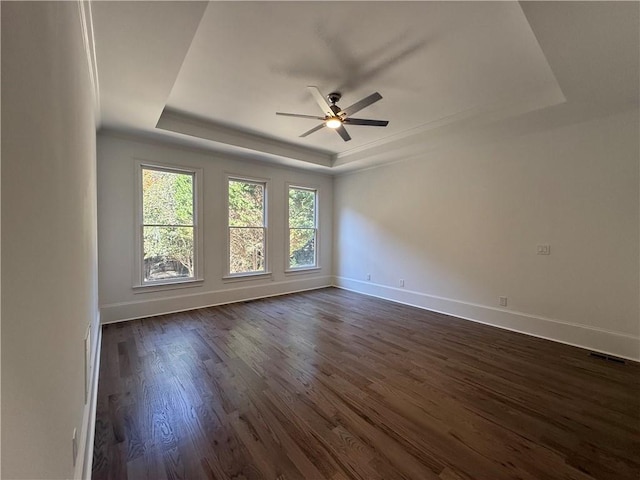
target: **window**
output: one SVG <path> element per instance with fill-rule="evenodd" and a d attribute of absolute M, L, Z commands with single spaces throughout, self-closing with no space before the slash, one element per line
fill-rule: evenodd
<path fill-rule="evenodd" d="M 266 217 L 265 212 L 266 182 L 262 182 L 235 178 L 228 178 L 228 274 L 232 276 L 239 275 L 266 273 Z"/>
<path fill-rule="evenodd" d="M 303 187 L 290 186 L 288 190 L 288 224 L 289 232 L 288 269 L 299 269 L 317 267 L 317 190 Z"/>
<path fill-rule="evenodd" d="M 183 170 L 166 167 L 139 164 L 140 209 L 139 214 L 140 222 L 138 247 L 140 253 L 140 285 L 152 285 L 187 282 L 198 279 L 198 249 L 199 245 L 197 227 L 196 194 L 197 187 L 196 170 Z"/>

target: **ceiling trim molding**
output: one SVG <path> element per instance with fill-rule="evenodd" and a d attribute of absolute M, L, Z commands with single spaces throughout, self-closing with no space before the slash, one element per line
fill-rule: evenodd
<path fill-rule="evenodd" d="M 98 138 L 114 138 L 137 143 L 141 143 L 158 148 L 167 148 L 182 151 L 186 151 L 216 159 L 223 158 L 244 163 L 248 162 L 260 166 L 265 165 L 265 155 L 258 155 L 259 152 L 245 153 L 228 149 L 216 149 L 212 142 L 206 140 L 189 138 L 184 135 L 169 131 L 154 131 L 122 129 L 110 127 L 103 127 L 97 132 Z M 304 172 L 312 171 L 316 174 L 332 177 L 333 173 L 329 167 L 315 166 L 305 162 L 284 161 L 281 157 L 279 162 L 275 157 L 268 159 L 270 164 L 275 168 L 295 169 Z"/>
<path fill-rule="evenodd" d="M 244 131 L 195 116 L 165 108 L 156 126 L 157 129 L 193 137 L 203 140 L 222 150 L 232 151 L 240 155 L 262 158 L 267 161 L 278 163 L 294 161 L 303 167 L 310 164 L 342 172 L 346 170 L 364 168 L 371 165 L 395 161 L 401 157 L 411 156 L 416 149 L 437 149 L 453 143 L 463 135 L 481 126 L 541 109 L 564 103 L 566 99 L 558 84 L 554 83 L 547 88 L 524 95 L 505 97 L 495 102 L 474 107 L 428 123 L 407 131 L 337 154 L 319 151 L 250 132 Z"/>
<path fill-rule="evenodd" d="M 94 106 L 96 123 L 96 127 L 99 128 L 101 120 L 100 107 L 100 93 L 99 80 L 96 56 L 93 19 L 90 0 L 78 0 L 77 3 L 79 11 L 79 15 L 81 31 L 85 53 L 87 60 L 90 80 L 93 88 Z"/>
<path fill-rule="evenodd" d="M 268 159 L 286 159 L 326 167 L 332 167 L 333 157 L 331 153 L 314 150 L 257 134 L 240 130 L 197 117 L 182 113 L 165 109 L 159 119 L 156 128 L 162 130 L 182 134 L 207 140 L 223 146 L 227 148 L 231 147 L 240 152 L 262 155 Z"/>
<path fill-rule="evenodd" d="M 388 151 L 391 156 L 395 152 L 403 151 L 409 146 L 419 144 L 432 143 L 432 131 L 446 132 L 459 130 L 459 127 L 466 129 L 473 126 L 497 121 L 566 102 L 566 98 L 557 83 L 548 88 L 523 95 L 504 97 L 498 101 L 464 110 L 383 139 L 343 152 L 336 154 L 332 166 L 336 167 L 371 156 L 372 153 L 381 154 Z M 395 158 L 390 156 L 389 160 L 391 161 Z"/>

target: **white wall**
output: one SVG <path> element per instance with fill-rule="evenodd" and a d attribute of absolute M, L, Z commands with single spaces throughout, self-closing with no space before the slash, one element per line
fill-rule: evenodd
<path fill-rule="evenodd" d="M 282 168 L 250 161 L 227 158 L 196 150 L 145 140 L 122 137 L 111 133 L 101 133 L 98 137 L 98 210 L 99 274 L 101 317 L 103 322 L 110 322 L 307 289 L 330 285 L 332 260 L 332 178 L 325 175 Z M 154 292 L 133 289 L 135 269 L 134 251 L 135 245 L 135 159 L 173 165 L 203 168 L 204 280 L 202 285 Z M 268 259 L 272 273 L 271 277 L 228 281 L 223 280 L 225 265 L 226 220 L 225 199 L 226 191 L 225 174 L 230 174 L 268 179 Z M 286 182 L 317 186 L 319 198 L 319 246 L 320 270 L 304 273 L 285 273 L 286 220 L 284 215 L 287 198 Z"/>
<path fill-rule="evenodd" d="M 90 322 L 97 328 L 97 272 L 95 134 L 94 103 L 77 2 L 2 2 L 2 369 L 2 478 L 71 478 L 74 474 L 71 441 L 73 429 L 77 429 L 79 443 L 83 434 L 83 414 L 87 412 L 84 395 L 84 337 Z"/>
<path fill-rule="evenodd" d="M 430 152 L 417 158 L 337 177 L 334 186 L 335 275 L 339 286 L 503 327 L 636 359 L 640 358 L 639 338 L 639 181 L 638 110 L 487 144 Z M 551 256 L 536 256 L 536 244 L 551 244 Z M 499 307 L 498 296 L 508 296 L 508 307 Z M 399 279 L 405 279 L 404 289 L 399 287 Z"/>

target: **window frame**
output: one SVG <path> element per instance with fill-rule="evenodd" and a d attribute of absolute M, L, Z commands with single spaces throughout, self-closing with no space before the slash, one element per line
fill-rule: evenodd
<path fill-rule="evenodd" d="M 295 182 L 287 182 L 285 190 L 285 215 L 286 221 L 285 242 L 285 273 L 289 274 L 294 273 L 299 273 L 320 270 L 320 252 L 319 243 L 320 238 L 319 219 L 319 202 L 320 194 L 318 186 L 312 185 L 306 185 Z M 291 231 L 289 209 L 289 193 L 291 189 L 304 190 L 314 192 L 315 196 L 314 209 L 314 229 L 315 233 L 314 242 L 314 264 L 296 267 L 290 265 L 290 238 Z M 294 229 L 299 227 L 293 227 Z"/>
<path fill-rule="evenodd" d="M 132 289 L 147 292 L 188 287 L 201 285 L 204 281 L 203 254 L 202 201 L 203 193 L 202 182 L 203 172 L 201 168 L 137 159 L 135 163 L 135 231 L 134 259 L 135 263 L 133 284 Z M 142 181 L 144 169 L 172 173 L 193 175 L 193 219 L 194 247 L 193 251 L 194 257 L 194 277 L 156 280 L 145 280 L 144 255 L 144 239 L 143 186 Z"/>
<path fill-rule="evenodd" d="M 224 176 L 225 186 L 223 190 L 225 193 L 224 210 L 226 230 L 225 231 L 225 253 L 226 251 L 224 272 L 222 278 L 227 281 L 247 280 L 255 278 L 266 277 L 271 276 L 270 268 L 268 214 L 269 200 L 268 202 L 270 180 L 267 178 L 254 177 L 243 175 L 229 173 Z M 264 241 L 264 271 L 230 273 L 231 262 L 231 252 L 230 229 L 239 227 L 231 227 L 229 223 L 229 185 L 230 181 L 244 182 L 263 186 L 263 227 L 249 227 L 252 228 L 262 228 Z"/>

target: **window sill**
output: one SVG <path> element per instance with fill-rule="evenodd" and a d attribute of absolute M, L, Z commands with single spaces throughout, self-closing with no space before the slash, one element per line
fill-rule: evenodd
<path fill-rule="evenodd" d="M 191 279 L 185 280 L 151 283 L 138 285 L 134 285 L 132 288 L 134 294 L 149 293 L 160 291 L 179 289 L 184 288 L 199 287 L 203 285 L 205 279 Z"/>
<path fill-rule="evenodd" d="M 273 272 L 259 272 L 255 273 L 247 273 L 226 275 L 221 278 L 225 283 L 230 282 L 235 282 L 244 281 L 255 280 L 263 278 L 270 278 Z"/>
<path fill-rule="evenodd" d="M 321 267 L 315 266 L 311 266 L 309 267 L 303 267 L 284 270 L 286 275 L 296 274 L 313 273 L 321 270 Z"/>

